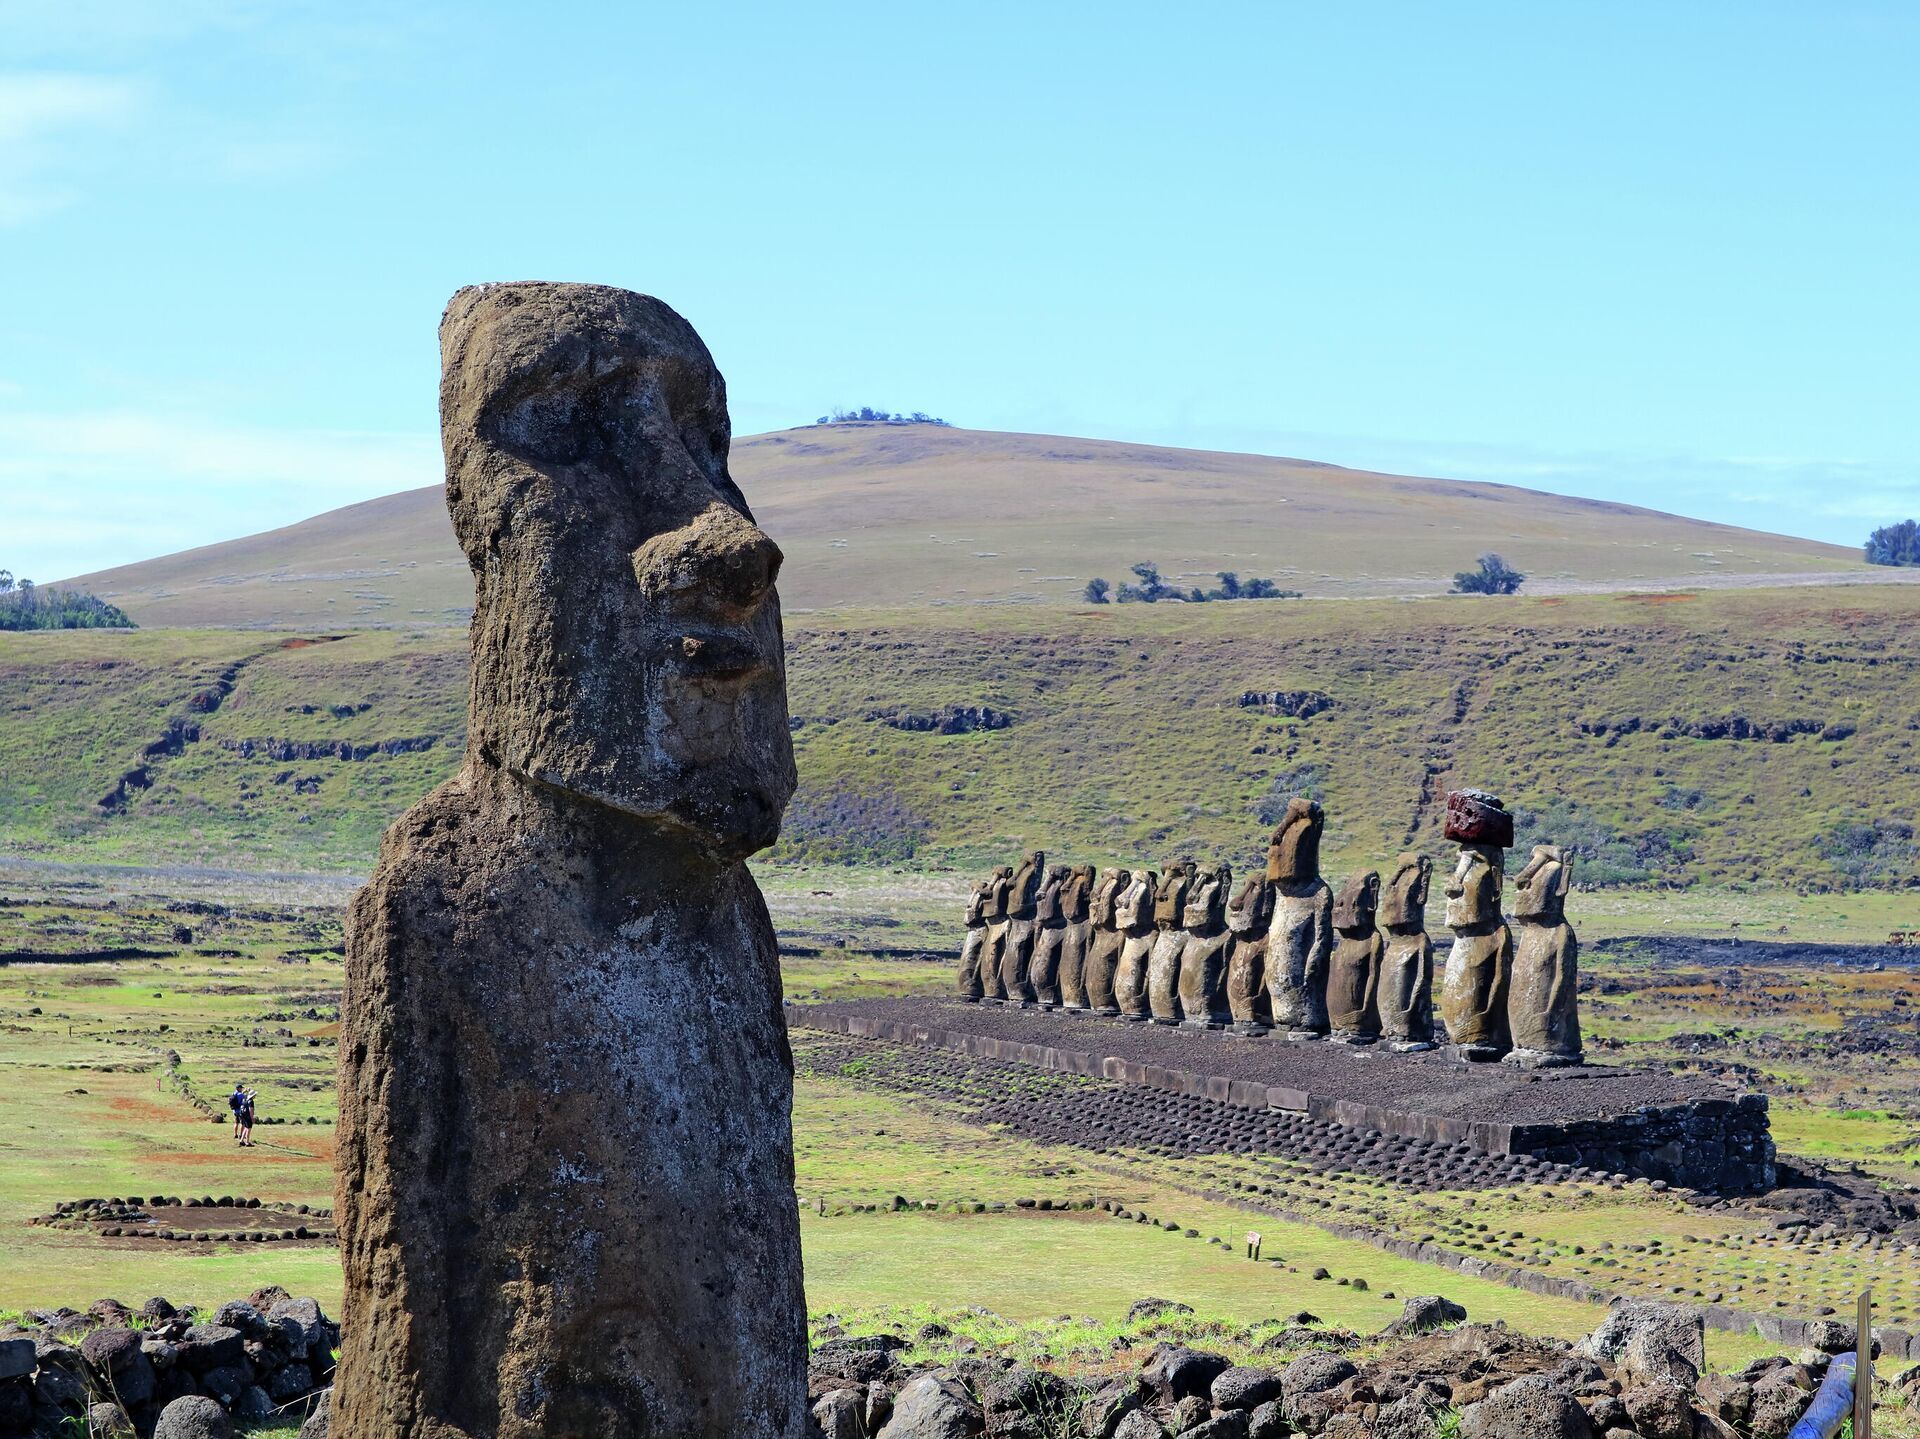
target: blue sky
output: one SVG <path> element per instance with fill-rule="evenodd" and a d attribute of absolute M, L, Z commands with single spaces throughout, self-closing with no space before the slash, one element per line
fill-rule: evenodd
<path fill-rule="evenodd" d="M 0 564 L 43 580 L 240 534 L 437 478 L 435 323 L 450 291 L 478 279 L 598 280 L 658 293 L 696 323 L 728 376 L 737 434 L 806 422 L 837 403 L 928 409 L 962 424 L 1268 452 L 1602 496 L 1853 544 L 1873 525 L 1920 512 L 1917 5 L 1901 0 L 1429 3 L 797 5 L 237 3 L 233 0 L 0 0 Z"/>

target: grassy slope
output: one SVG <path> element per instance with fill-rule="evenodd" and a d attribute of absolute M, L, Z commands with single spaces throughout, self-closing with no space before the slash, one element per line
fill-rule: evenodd
<path fill-rule="evenodd" d="M 1217 569 L 1269 577 L 1314 596 L 1433 594 L 1484 550 L 1495 548 L 1529 574 L 1535 593 L 1848 577 L 1888 578 L 1845 548 L 1510 487 L 1383 475 L 1302 461 L 1054 437 L 915 427 L 834 426 L 751 437 L 735 444 L 733 469 L 762 523 L 787 552 L 781 590 L 790 609 L 1074 600 L 1090 575 L 1120 580 L 1134 561 L 1156 559 L 1169 579 L 1211 586 Z M 120 604 L 142 625 L 396 626 L 458 622 L 472 601 L 469 573 L 453 544 L 438 486 L 344 508 L 280 530 L 82 577 L 77 582 Z"/>
<path fill-rule="evenodd" d="M 1275 785 L 1310 784 L 1328 804 L 1327 869 L 1384 862 L 1409 842 L 1440 852 L 1434 798 L 1456 783 L 1482 784 L 1531 809 L 1559 806 L 1547 828 L 1563 839 L 1576 827 L 1619 836 L 1615 854 L 1656 850 L 1649 864 L 1665 880 L 1817 888 L 1840 878 L 1820 838 L 1842 819 L 1911 819 L 1920 807 L 1912 674 L 1920 656 L 1920 589 L 1864 587 L 1715 593 L 1677 600 L 1635 596 L 921 612 L 800 621 L 790 628 L 793 709 L 802 781 L 779 856 L 846 862 L 976 863 L 1034 843 L 1074 858 L 1159 863 L 1179 851 L 1251 861 L 1261 839 L 1256 807 Z M 464 638 L 453 630 L 360 633 L 331 644 L 285 649 L 279 637 L 225 631 L 0 635 L 0 844 L 13 854 L 266 869 L 364 869 L 385 821 L 456 766 L 464 722 Z M 1738 715 L 1763 723 L 1847 721 L 1855 732 L 1833 743 L 1805 733 L 1785 743 L 1585 734 L 1582 722 Z M 371 742 L 438 736 L 431 750 L 361 760 L 244 758 L 223 744 L 262 739 Z M 930 710 L 945 704 L 989 704 L 1018 716 L 1008 730 L 949 736 L 899 730 L 864 717 L 872 710 Z M 111 817 L 93 806 L 173 716 L 198 722 L 204 738 L 150 767 L 151 786 Z M 1246 689 L 1319 689 L 1334 705 L 1306 720 L 1264 717 L 1235 703 Z M 189 715 L 186 699 L 237 661 L 233 691 L 215 713 Z M 1882 876 L 1895 885 L 1917 877 L 1910 856 Z"/>

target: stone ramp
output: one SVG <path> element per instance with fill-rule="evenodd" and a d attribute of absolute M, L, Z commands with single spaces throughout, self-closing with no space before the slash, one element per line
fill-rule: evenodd
<path fill-rule="evenodd" d="M 1366 1049 L 1125 1022 L 1076 1013 L 967 1003 L 931 997 L 902 997 L 788 1007 L 789 1025 L 954 1051 L 978 1058 L 1022 1063 L 1255 1109 L 1298 1113 L 1320 1121 L 1443 1146 L 1464 1143 L 1486 1154 L 1531 1156 L 1551 1163 L 1647 1179 L 1712 1194 L 1752 1194 L 1773 1188 L 1775 1177 L 1765 1095 L 1738 1093 L 1712 1081 L 1608 1065 L 1528 1072 L 1507 1066 L 1462 1064 L 1437 1053 L 1402 1055 L 1377 1047 Z"/>

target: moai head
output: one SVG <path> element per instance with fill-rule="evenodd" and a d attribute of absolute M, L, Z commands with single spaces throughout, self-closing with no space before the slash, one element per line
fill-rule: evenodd
<path fill-rule="evenodd" d="M 1264 935 L 1271 923 L 1273 907 L 1273 890 L 1264 870 L 1257 870 L 1245 880 L 1238 893 L 1228 905 L 1225 917 L 1226 926 L 1235 933 Z"/>
<path fill-rule="evenodd" d="M 1564 899 L 1570 888 L 1572 871 L 1572 857 L 1563 847 L 1547 844 L 1534 845 L 1528 865 L 1515 877 L 1514 917 L 1545 925 L 1556 925 L 1564 921 Z"/>
<path fill-rule="evenodd" d="M 1154 897 L 1154 920 L 1161 929 L 1180 928 L 1186 924 L 1185 907 L 1194 883 L 1196 869 L 1194 861 L 1187 856 L 1174 861 L 1158 882 Z"/>
<path fill-rule="evenodd" d="M 968 928 L 977 927 L 985 923 L 992 896 L 993 879 L 989 877 L 974 884 L 970 891 L 965 910 L 965 923 Z"/>
<path fill-rule="evenodd" d="M 1381 888 L 1378 871 L 1368 870 L 1351 875 L 1336 896 L 1332 916 L 1333 927 L 1345 935 L 1362 936 L 1373 933 Z"/>
<path fill-rule="evenodd" d="M 1155 919 L 1155 895 L 1159 885 L 1159 877 L 1154 871 L 1133 872 L 1118 898 L 1116 906 L 1116 923 L 1118 928 L 1126 932 L 1138 934 L 1153 926 Z"/>
<path fill-rule="evenodd" d="M 1302 797 L 1290 799 L 1286 812 L 1268 844 L 1267 878 L 1277 883 L 1307 881 L 1319 876 L 1319 844 L 1324 822 L 1324 811 L 1318 802 Z"/>
<path fill-rule="evenodd" d="M 655 824 L 724 859 L 738 859 L 772 843 L 796 780 L 787 713 L 777 578 L 782 553 L 756 525 L 728 470 L 730 430 L 724 383 L 693 327 L 660 300 L 611 287 L 525 283 L 467 287 L 453 297 L 441 322 L 441 417 L 448 510 L 477 582 L 471 638 L 468 763 L 498 769 Z"/>
<path fill-rule="evenodd" d="M 989 919 L 1006 919 L 1009 913 L 1012 897 L 1014 870 L 1009 866 L 1002 866 L 995 870 L 989 881 L 989 898 L 987 912 Z"/>
<path fill-rule="evenodd" d="M 1082 865 L 1074 868 L 1066 885 L 1063 898 L 1063 912 L 1069 923 L 1079 923 L 1088 920 L 1097 871 L 1093 865 Z"/>
<path fill-rule="evenodd" d="M 1453 929 L 1491 928 L 1501 921 L 1501 894 L 1502 884 L 1501 851 L 1491 845 L 1462 844 L 1457 863 L 1446 890 L 1445 923 Z"/>
<path fill-rule="evenodd" d="M 1186 899 L 1184 922 L 1186 929 L 1203 933 L 1217 930 L 1222 926 L 1232 878 L 1231 867 L 1224 862 L 1209 870 L 1197 871 Z"/>
<path fill-rule="evenodd" d="M 1113 929 L 1118 927 L 1116 909 L 1120 898 L 1132 885 L 1133 877 L 1127 869 L 1113 869 L 1101 878 L 1094 890 L 1091 905 L 1091 920 L 1098 929 Z"/>
<path fill-rule="evenodd" d="M 1379 909 L 1379 923 L 1389 928 L 1416 929 L 1423 928 L 1433 866 L 1432 858 L 1424 854 L 1409 852 L 1399 856 L 1394 872 L 1385 885 Z"/>
<path fill-rule="evenodd" d="M 1039 891 L 1039 905 L 1043 913 L 1055 918 L 1063 912 L 1063 891 L 1072 871 L 1068 866 L 1058 865 L 1048 869 Z"/>
<path fill-rule="evenodd" d="M 1036 902 L 1045 874 L 1045 854 L 1041 850 L 1028 853 L 1014 875 L 1011 908 L 1016 914 L 1030 911 Z"/>

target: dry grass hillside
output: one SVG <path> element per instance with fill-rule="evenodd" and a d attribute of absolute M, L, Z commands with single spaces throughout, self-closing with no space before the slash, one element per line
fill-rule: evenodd
<path fill-rule="evenodd" d="M 1118 583 L 1136 560 L 1157 561 L 1170 583 L 1212 585 L 1217 570 L 1267 578 L 1313 597 L 1388 597 L 1439 593 L 1484 550 L 1497 550 L 1529 575 L 1529 594 L 1888 580 L 1848 549 L 1612 504 L 1501 486 L 1385 475 L 1306 461 L 1109 442 L 931 427 L 852 424 L 797 429 L 738 440 L 732 466 L 758 517 L 788 554 L 781 587 L 789 612 L 1027 602 L 1066 605 L 1095 574 Z M 368 628 L 462 623 L 471 600 L 468 570 L 453 544 L 439 487 L 429 487 L 346 507 L 283 529 L 81 577 L 76 582 L 121 606 L 141 625 Z"/>

